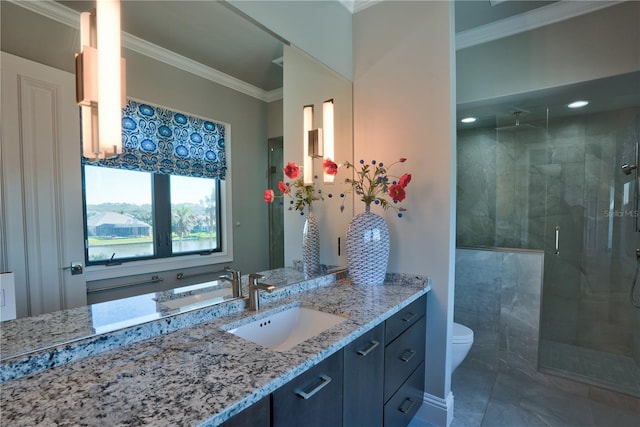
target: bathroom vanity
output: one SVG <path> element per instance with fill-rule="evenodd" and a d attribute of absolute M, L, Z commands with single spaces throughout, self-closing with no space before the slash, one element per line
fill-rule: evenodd
<path fill-rule="evenodd" d="M 196 307 L 138 325 L 95 335 L 2 360 L 3 377 L 9 369 L 22 369 L 22 374 L 0 384 L 2 420 L 12 425 L 76 424 L 87 425 L 179 425 L 233 426 L 254 425 L 276 426 L 299 425 L 311 426 L 368 425 L 402 426 L 408 423 L 422 402 L 424 376 L 426 297 L 430 289 L 427 277 L 391 274 L 381 286 L 356 286 L 341 272 L 278 287 L 271 294 L 261 292 L 261 311 L 246 311 L 243 300 L 231 300 L 212 306 Z M 278 313 L 300 308 L 337 316 L 345 320 L 285 350 L 275 350 L 230 333 L 251 322 L 266 323 Z M 38 364 L 62 355 L 72 362 L 60 361 L 44 370 Z M 139 331 L 144 338 L 130 340 Z"/>

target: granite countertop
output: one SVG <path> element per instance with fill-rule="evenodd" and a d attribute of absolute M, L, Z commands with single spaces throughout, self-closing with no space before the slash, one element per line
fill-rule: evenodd
<path fill-rule="evenodd" d="M 430 290 L 427 277 L 391 274 L 381 286 L 357 286 L 346 278 L 314 281 L 311 287 L 305 288 L 303 284 L 284 287 L 280 291 L 264 295 L 259 313 L 226 309 L 241 300 L 189 312 L 198 320 L 191 325 L 136 342 L 124 345 L 34 374 L 6 381 L 0 387 L 2 422 L 11 425 L 152 425 L 156 426 L 191 425 L 216 426 L 251 405 L 332 354 Z M 293 305 L 306 306 L 346 317 L 346 321 L 284 352 L 270 350 L 224 331 L 232 325 L 236 326 Z M 165 323 L 180 319 L 176 316 L 165 318 Z M 203 318 L 200 312 L 212 312 Z"/>

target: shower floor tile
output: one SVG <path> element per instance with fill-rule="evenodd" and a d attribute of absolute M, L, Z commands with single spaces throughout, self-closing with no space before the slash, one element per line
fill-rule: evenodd
<path fill-rule="evenodd" d="M 520 372 L 496 372 L 473 360 L 466 360 L 456 371 L 452 378 L 452 389 L 454 396 L 454 417 L 451 427 L 531 427 L 535 426 L 554 427 L 574 426 L 587 427 L 638 427 L 640 413 L 611 406 L 591 400 L 584 396 L 541 383 Z"/>
<path fill-rule="evenodd" d="M 539 362 L 541 369 L 556 373 L 560 375 L 603 387 L 612 389 L 640 397 L 640 366 L 630 357 L 598 351 L 548 340 L 542 340 L 540 346 Z"/>

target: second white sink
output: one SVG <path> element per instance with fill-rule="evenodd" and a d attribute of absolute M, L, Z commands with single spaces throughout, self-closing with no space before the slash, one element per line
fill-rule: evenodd
<path fill-rule="evenodd" d="M 278 351 L 285 351 L 304 341 L 317 335 L 334 326 L 343 322 L 346 318 L 336 315 L 304 307 L 297 306 L 275 313 L 228 331 L 235 335 L 263 346 Z"/>

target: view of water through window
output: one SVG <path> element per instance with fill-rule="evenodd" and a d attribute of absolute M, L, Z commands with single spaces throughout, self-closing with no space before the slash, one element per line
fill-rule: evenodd
<path fill-rule="evenodd" d="M 94 262 L 112 259 L 125 259 L 154 256 L 154 239 L 162 228 L 154 224 L 153 207 L 153 174 L 146 172 L 132 171 L 85 165 L 86 229 L 89 262 Z M 162 199 L 169 199 L 171 214 L 170 232 L 166 231 L 171 237 L 172 254 L 207 251 L 217 249 L 217 188 L 215 179 L 175 176 L 170 176 L 170 194 Z"/>

